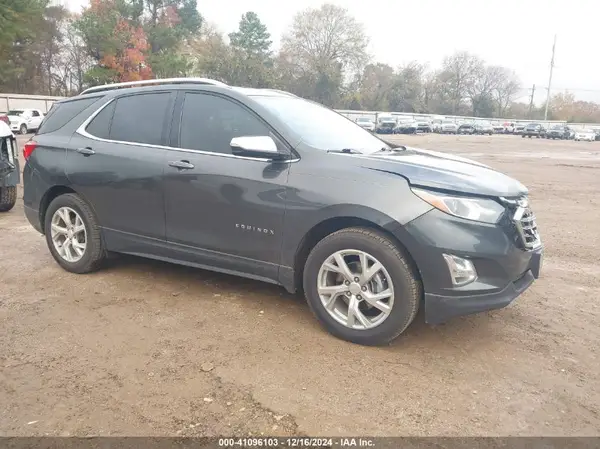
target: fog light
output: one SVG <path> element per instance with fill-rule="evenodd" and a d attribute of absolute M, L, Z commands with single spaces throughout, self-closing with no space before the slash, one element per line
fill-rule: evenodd
<path fill-rule="evenodd" d="M 471 283 L 477 279 L 477 274 L 473 263 L 469 260 L 454 255 L 442 254 L 448 266 L 450 273 L 452 282 L 454 286 L 462 286 Z"/>

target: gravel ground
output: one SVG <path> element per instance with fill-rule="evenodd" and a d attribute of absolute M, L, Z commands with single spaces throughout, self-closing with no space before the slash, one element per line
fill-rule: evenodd
<path fill-rule="evenodd" d="M 589 143 L 523 139 L 512 136 L 452 136 L 424 135 L 394 137 L 405 144 L 460 154 L 488 164 L 518 178 L 529 187 L 547 253 L 541 278 L 519 300 L 503 310 L 455 319 L 443 326 L 425 326 L 420 315 L 407 332 L 390 346 L 378 348 L 361 347 L 335 339 L 320 328 L 301 298 L 287 294 L 282 288 L 209 272 L 130 257 L 117 258 L 105 270 L 89 275 L 74 275 L 61 270 L 51 257 L 42 238 L 27 223 L 20 203 L 0 219 L 0 435 L 179 435 L 183 436 L 308 434 L 313 435 L 598 435 L 600 431 L 600 306 L 600 197 L 600 142 Z"/>

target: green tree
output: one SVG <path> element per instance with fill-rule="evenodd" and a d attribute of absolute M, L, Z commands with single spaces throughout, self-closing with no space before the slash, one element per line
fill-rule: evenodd
<path fill-rule="evenodd" d="M 148 60 L 156 76 L 160 78 L 164 77 L 183 76 L 187 75 L 191 69 L 191 65 L 188 59 L 181 54 L 181 47 L 200 30 L 202 23 L 202 17 L 197 10 L 197 0 L 136 0 L 138 6 L 136 11 L 140 12 L 140 4 L 142 8 L 141 12 L 136 19 L 140 21 L 146 32 L 150 49 Z"/>
<path fill-rule="evenodd" d="M 35 54 L 34 45 L 36 41 L 36 35 L 38 28 L 44 21 L 44 12 L 49 0 L 1 0 L 0 5 L 0 87 L 4 90 L 33 93 L 36 88 L 32 78 L 41 76 L 38 69 L 39 55 Z"/>
<path fill-rule="evenodd" d="M 271 52 L 270 48 L 272 44 L 271 37 L 265 25 L 260 20 L 256 13 L 249 11 L 242 15 L 239 25 L 239 30 L 229 34 L 230 44 L 235 49 L 241 50 L 247 54 L 267 58 L 271 56 Z"/>
<path fill-rule="evenodd" d="M 273 66 L 270 49 L 272 42 L 266 27 L 255 13 L 250 11 L 242 15 L 238 31 L 229 34 L 230 48 L 228 55 L 230 59 L 229 64 L 231 70 L 229 82 L 233 84 L 260 88 L 271 87 L 273 83 L 273 78 L 272 74 Z"/>

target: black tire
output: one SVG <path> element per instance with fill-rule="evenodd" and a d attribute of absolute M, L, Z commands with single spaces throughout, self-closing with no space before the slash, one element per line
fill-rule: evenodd
<path fill-rule="evenodd" d="M 327 236 L 318 243 L 311 252 L 306 262 L 303 275 L 303 285 L 306 298 L 310 308 L 313 313 L 326 330 L 338 338 L 358 344 L 371 346 L 389 343 L 403 333 L 414 319 L 418 311 L 422 295 L 422 286 L 418 276 L 408 258 L 396 244 L 385 236 L 371 229 L 355 227 L 343 229 Z M 389 273 L 394 286 L 394 304 L 389 316 L 380 324 L 376 327 L 364 330 L 351 329 L 336 321 L 325 309 L 321 302 L 317 289 L 318 274 L 321 266 L 326 259 L 337 251 L 350 248 L 367 252 L 380 261 Z"/>
<path fill-rule="evenodd" d="M 0 212 L 8 212 L 13 208 L 16 203 L 17 197 L 17 186 L 9 186 L 7 187 L 0 187 Z"/>
<path fill-rule="evenodd" d="M 20 134 L 23 135 L 27 134 L 28 132 L 27 126 L 26 124 L 22 124 L 19 129 Z"/>
<path fill-rule="evenodd" d="M 89 205 L 77 195 L 69 193 L 59 196 L 52 201 L 48 207 L 45 217 L 44 224 L 45 235 L 48 247 L 52 255 L 58 264 L 65 270 L 73 273 L 82 274 L 92 272 L 99 269 L 107 254 L 96 217 Z M 81 218 L 85 227 L 86 233 L 86 248 L 82 258 L 75 262 L 69 262 L 62 258 L 57 252 L 51 237 L 51 224 L 53 215 L 60 207 L 69 207 L 77 212 Z"/>

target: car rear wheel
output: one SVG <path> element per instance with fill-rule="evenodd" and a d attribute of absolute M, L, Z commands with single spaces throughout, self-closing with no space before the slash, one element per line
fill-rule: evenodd
<path fill-rule="evenodd" d="M 9 186 L 7 187 L 0 187 L 0 212 L 5 212 L 9 211 L 13 208 L 16 203 L 17 195 L 17 186 Z"/>
<path fill-rule="evenodd" d="M 44 227 L 47 244 L 53 257 L 61 267 L 70 272 L 81 274 L 96 271 L 106 257 L 106 252 L 97 220 L 91 208 L 77 194 L 64 194 L 54 199 L 50 204 L 46 212 Z"/>
<path fill-rule="evenodd" d="M 337 337 L 354 343 L 366 345 L 379 345 L 387 343 L 399 336 L 410 324 L 417 314 L 422 292 L 421 284 L 407 257 L 393 241 L 378 232 L 365 228 L 348 228 L 336 232 L 324 238 L 312 250 L 305 264 L 303 282 L 306 298 L 310 308 L 319 321 L 329 332 Z"/>
<path fill-rule="evenodd" d="M 28 130 L 26 124 L 22 124 L 19 129 L 20 134 L 23 135 L 27 134 Z"/>

